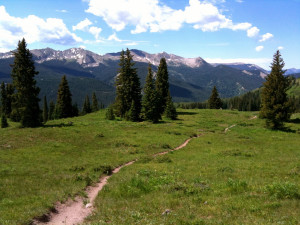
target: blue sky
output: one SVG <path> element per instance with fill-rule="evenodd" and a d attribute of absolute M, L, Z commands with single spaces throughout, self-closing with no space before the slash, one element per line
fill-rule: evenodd
<path fill-rule="evenodd" d="M 199 56 L 210 62 L 237 62 L 254 63 L 268 69 L 273 55 L 277 49 L 280 49 L 287 68 L 300 68 L 300 0 L 62 0 L 58 1 L 48 0 L 0 0 L 0 52 L 5 52 L 14 49 L 21 38 L 25 37 L 30 49 L 50 47 L 58 50 L 62 50 L 74 47 L 81 47 L 100 54 L 119 51 L 126 48 L 142 50 L 151 53 L 166 52 L 190 58 Z"/>

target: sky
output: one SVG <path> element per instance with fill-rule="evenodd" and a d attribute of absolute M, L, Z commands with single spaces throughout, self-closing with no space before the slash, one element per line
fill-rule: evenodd
<path fill-rule="evenodd" d="M 201 57 L 209 62 L 224 63 L 240 62 L 256 64 L 268 70 L 274 54 L 279 49 L 285 62 L 285 68 L 300 68 L 300 0 L 62 0 L 58 1 L 48 0 L 0 0 L 0 52 L 5 52 L 15 49 L 19 40 L 24 37 L 30 49 L 39 49 L 48 47 L 58 50 L 63 50 L 75 47 L 83 48 L 99 54 L 104 54 L 112 52 L 118 52 L 125 48 L 142 50 L 150 53 L 166 52 L 188 58 Z"/>

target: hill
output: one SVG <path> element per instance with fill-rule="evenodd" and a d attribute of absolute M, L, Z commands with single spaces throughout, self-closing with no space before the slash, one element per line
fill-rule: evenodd
<path fill-rule="evenodd" d="M 167 61 L 169 72 L 171 93 L 175 101 L 201 101 L 205 100 L 209 97 L 212 87 L 216 85 L 222 97 L 230 97 L 244 93 L 260 86 L 264 80 L 264 71 L 250 65 L 245 65 L 249 70 L 226 65 L 212 65 L 208 63 L 200 57 L 196 58 L 185 58 L 171 54 L 166 53 L 150 54 L 139 50 L 131 50 L 143 86 L 146 76 L 148 63 L 153 64 L 153 70 L 157 72 L 157 67 L 161 58 L 165 57 Z M 114 98 L 115 93 L 114 84 L 114 79 L 118 72 L 119 57 L 120 53 L 109 53 L 104 55 L 100 55 L 83 49 L 74 48 L 63 51 L 58 51 L 48 48 L 44 49 L 37 49 L 32 51 L 36 65 L 36 69 L 41 73 L 37 76 L 38 84 L 41 89 L 40 98 L 46 95 L 49 100 L 55 100 L 55 95 L 57 87 L 62 75 L 67 75 L 68 79 L 72 80 L 71 89 L 74 101 L 81 105 L 85 95 L 95 91 L 99 99 L 106 105 L 110 103 Z M 9 83 L 11 69 L 9 65 L 13 62 L 12 53 L 0 53 L 0 82 L 4 81 Z"/>

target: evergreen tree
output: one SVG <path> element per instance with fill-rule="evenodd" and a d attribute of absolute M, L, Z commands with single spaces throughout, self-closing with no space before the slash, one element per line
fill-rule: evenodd
<path fill-rule="evenodd" d="M 1 128 L 5 128 L 9 126 L 7 120 L 6 116 L 3 114 L 2 113 L 1 120 Z"/>
<path fill-rule="evenodd" d="M 139 116 L 141 109 L 141 90 L 139 77 L 138 77 L 136 68 L 133 68 L 134 64 L 132 56 L 127 48 L 126 52 L 122 51 L 121 53 L 119 67 L 119 73 L 116 80 L 116 97 L 115 106 L 117 115 L 121 117 L 125 117 L 125 116 L 132 106 L 132 101 L 135 104 L 134 109 Z"/>
<path fill-rule="evenodd" d="M 148 74 L 146 79 L 146 83 L 144 89 L 144 93 L 142 105 L 143 106 L 142 110 L 145 120 L 148 120 L 153 122 L 154 123 L 159 122 L 157 121 L 161 118 L 159 110 L 158 99 L 157 93 L 155 87 L 151 66 L 149 63 L 148 70 Z"/>
<path fill-rule="evenodd" d="M 98 102 L 95 92 L 93 92 L 92 97 L 92 112 L 95 112 L 99 110 Z"/>
<path fill-rule="evenodd" d="M 11 75 L 16 92 L 13 96 L 13 104 L 12 104 L 16 114 L 18 114 L 20 120 L 23 127 L 35 127 L 40 125 L 40 117 L 39 100 L 38 96 L 40 89 L 36 86 L 36 82 L 34 78 L 38 73 L 35 69 L 34 62 L 32 59 L 32 55 L 27 47 L 25 40 L 24 38 L 22 41 L 19 41 L 17 50 L 13 53 L 15 58 L 14 59 L 14 63 L 10 66 L 12 66 L 12 71 Z"/>
<path fill-rule="evenodd" d="M 211 96 L 210 97 L 208 101 L 209 105 L 209 108 L 212 109 L 218 109 L 222 108 L 222 102 L 219 96 L 216 86 L 214 86 L 212 90 Z"/>
<path fill-rule="evenodd" d="M 67 80 L 65 75 L 64 75 L 61 80 L 61 82 L 58 89 L 57 100 L 55 108 L 55 115 L 54 117 L 58 119 L 61 118 L 73 117 L 72 116 L 72 108 L 73 110 L 72 103 L 72 97 Z"/>
<path fill-rule="evenodd" d="M 127 121 L 128 120 L 134 122 L 140 121 L 139 120 L 140 117 L 139 116 L 140 114 L 137 108 L 137 105 L 133 99 L 132 102 L 132 103 L 130 108 L 128 112 L 127 110 L 125 117 Z"/>
<path fill-rule="evenodd" d="M 49 107 L 49 111 L 48 115 L 49 113 L 48 118 L 49 120 L 53 120 L 54 118 L 55 104 L 53 101 L 50 101 Z"/>
<path fill-rule="evenodd" d="M 106 119 L 109 120 L 114 120 L 115 119 L 114 110 L 113 112 L 113 107 L 111 106 L 109 106 L 106 111 Z"/>
<path fill-rule="evenodd" d="M 6 116 L 9 117 L 10 117 L 12 109 L 12 105 L 14 90 L 14 88 L 13 84 L 8 83 L 6 86 L 6 93 L 7 97 L 6 108 L 7 112 L 6 110 Z"/>
<path fill-rule="evenodd" d="M 290 80 L 286 77 L 284 77 L 285 70 L 283 70 L 284 62 L 279 51 L 277 51 L 273 57 L 273 61 L 271 65 L 271 73 L 267 77 L 265 82 L 263 88 L 261 95 L 261 104 L 260 117 L 266 119 L 266 124 L 268 128 L 275 129 L 279 129 L 283 128 L 283 122 L 289 119 L 293 110 L 293 105 L 292 101 L 288 99 L 286 92 L 290 86 Z"/>
<path fill-rule="evenodd" d="M 172 100 L 172 96 L 171 98 L 170 92 L 168 92 L 166 105 L 165 112 L 165 116 L 170 119 L 174 120 L 177 119 L 177 112 Z"/>
<path fill-rule="evenodd" d="M 90 99 L 89 101 L 89 96 L 87 95 L 85 99 L 85 100 L 82 111 L 82 115 L 84 115 L 90 113 L 91 113 L 92 109 L 91 111 Z"/>
<path fill-rule="evenodd" d="M 7 96 L 6 87 L 3 81 L 1 84 L 0 90 L 1 89 L 1 114 L 3 115 L 7 115 Z"/>
<path fill-rule="evenodd" d="M 72 110 L 72 117 L 76 117 L 79 116 L 79 111 L 77 103 L 75 103 L 74 105 L 73 103 Z"/>
<path fill-rule="evenodd" d="M 160 109 L 160 114 L 162 114 L 163 113 L 165 109 L 168 96 L 169 89 L 168 72 L 166 60 L 165 58 L 161 58 L 156 77 L 156 89 L 158 94 L 158 98 Z"/>
<path fill-rule="evenodd" d="M 45 124 L 48 120 L 48 108 L 47 99 L 45 95 L 44 97 L 44 101 L 43 105 L 44 103 L 43 108 L 43 121 Z"/>

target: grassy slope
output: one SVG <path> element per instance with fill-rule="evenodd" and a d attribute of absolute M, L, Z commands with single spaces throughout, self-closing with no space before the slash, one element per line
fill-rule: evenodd
<path fill-rule="evenodd" d="M 289 124 L 296 133 L 290 133 L 266 130 L 261 120 L 247 120 L 251 114 L 222 111 L 200 110 L 198 114 L 191 116 L 198 122 L 194 124 L 195 128 L 202 129 L 203 136 L 192 140 L 187 147 L 171 154 L 153 159 L 146 160 L 123 169 L 120 173 L 113 176 L 104 190 L 98 197 L 96 205 L 97 209 L 95 214 L 88 219 L 86 223 L 98 224 L 149 224 L 300 224 L 300 192 L 299 187 L 300 179 L 300 153 L 299 124 Z M 225 134 L 224 128 L 232 124 L 238 124 Z M 167 209 L 172 210 L 168 216 L 161 214 Z"/>
<path fill-rule="evenodd" d="M 157 152 L 161 152 L 168 148 L 177 146 L 197 130 L 188 127 L 189 120 L 184 126 L 180 127 L 175 123 L 166 122 L 154 125 L 148 122 L 136 123 L 120 121 L 104 121 L 104 111 L 86 116 L 62 120 L 50 121 L 45 128 L 23 129 L 17 128 L 18 124 L 10 123 L 11 127 L 0 130 L 0 224 L 28 224 L 31 219 L 46 212 L 57 200 L 65 200 L 71 196 L 82 193 L 86 185 L 96 181 L 104 171 L 106 166 L 115 167 L 127 161 Z M 67 126 L 68 121 L 73 121 L 73 126 Z"/>
<path fill-rule="evenodd" d="M 292 184 L 299 184 L 300 165 L 299 160 L 299 124 L 291 124 L 291 129 L 297 133 L 288 133 L 276 131 L 269 131 L 263 128 L 263 120 L 248 120 L 254 113 L 213 110 L 191 110 L 181 112 L 180 120 L 173 122 L 168 121 L 154 125 L 148 122 L 136 123 L 120 121 L 105 121 L 103 111 L 82 117 L 48 122 L 47 128 L 19 129 L 12 122 L 10 128 L 0 130 L 0 224 L 28 224 L 34 216 L 41 215 L 51 208 L 57 200 L 64 200 L 77 194 L 84 195 L 83 191 L 86 185 L 96 181 L 108 165 L 113 167 L 136 158 L 142 158 L 141 162 L 125 168 L 111 178 L 108 185 L 98 198 L 96 213 L 87 221 L 97 224 L 107 220 L 114 224 L 155 224 L 218 223 L 222 221 L 226 223 L 272 223 L 272 221 L 300 222 L 299 201 L 296 197 L 300 190 Z M 179 145 L 187 138 L 196 133 L 205 133 L 200 138 L 192 140 L 186 148 L 163 157 L 153 160 L 147 156 Z M 266 189 L 267 185 L 274 185 L 269 188 L 284 194 L 283 200 L 269 195 Z M 167 208 L 173 210 L 167 217 L 160 214 Z M 224 129 L 233 124 L 238 124 L 224 135 Z M 74 126 L 61 125 L 73 120 Z M 290 194 L 292 199 L 286 199 Z M 283 192 L 279 185 L 283 185 Z"/>

